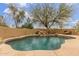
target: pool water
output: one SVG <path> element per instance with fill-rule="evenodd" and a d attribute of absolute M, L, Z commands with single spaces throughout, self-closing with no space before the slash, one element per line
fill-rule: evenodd
<path fill-rule="evenodd" d="M 59 49 L 61 47 L 61 43 L 62 45 L 65 41 L 63 37 L 59 37 L 45 36 L 46 37 L 42 36 L 38 36 L 34 37 L 36 36 L 30 36 L 32 37 L 28 37 L 14 40 L 8 41 L 7 44 L 11 45 L 12 48 L 16 50 L 24 51 L 33 50 L 52 50 Z"/>

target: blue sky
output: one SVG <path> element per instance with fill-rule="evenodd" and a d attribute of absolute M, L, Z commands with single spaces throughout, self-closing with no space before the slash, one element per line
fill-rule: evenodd
<path fill-rule="evenodd" d="M 75 24 L 79 19 L 79 4 L 72 4 L 73 10 L 73 14 L 72 18 L 69 22 L 70 27 L 74 26 Z M 5 11 L 8 7 L 7 4 L 3 3 L 0 3 L 0 15 L 4 15 L 4 9 Z M 31 9 L 28 5 L 30 4 L 20 4 L 20 6 L 25 7 L 25 8 L 27 11 Z M 7 20 L 6 22 L 10 23 L 8 24 L 13 24 L 11 21 Z"/>
<path fill-rule="evenodd" d="M 8 7 L 7 4 L 0 3 L 0 15 L 3 15 L 3 11 Z"/>

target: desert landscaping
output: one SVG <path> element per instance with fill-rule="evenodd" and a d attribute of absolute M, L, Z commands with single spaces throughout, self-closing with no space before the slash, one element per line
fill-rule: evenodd
<path fill-rule="evenodd" d="M 33 51 L 17 51 L 17 50 L 12 49 L 10 45 L 6 44 L 3 42 L 0 44 L 0 55 L 10 56 L 11 55 L 11 56 L 26 56 L 27 55 L 27 56 L 30 56 L 30 55 L 33 56 L 33 55 L 36 56 L 36 55 L 39 55 L 40 56 L 40 55 L 45 55 L 46 56 L 46 55 L 49 55 L 49 56 L 61 56 L 61 55 L 64 55 L 65 56 L 65 55 L 68 55 L 68 56 L 71 55 L 72 56 L 73 55 L 73 56 L 76 56 L 79 55 L 79 43 L 78 42 L 79 42 L 79 36 L 78 35 L 66 35 L 66 34 L 62 34 L 67 36 L 72 36 L 75 37 L 75 39 L 69 39 L 65 41 L 65 43 L 61 47 L 60 49 L 57 49 L 57 50 L 44 51 L 44 50 L 33 50 Z M 35 33 L 36 31 L 39 31 L 35 29 L 35 30 L 32 30 L 32 29 L 17 29 L 15 30 L 15 29 L 11 29 L 6 27 L 0 27 L 0 31 L 2 32 L 0 33 L 0 41 L 4 41 L 9 38 L 19 37 L 24 35 L 29 35 Z M 2 34 L 5 34 L 5 35 L 2 35 Z M 29 30 L 31 31 L 29 32 Z M 6 30 L 6 29 L 8 29 Z M 3 30 L 4 30 L 4 31 Z M 41 30 L 40 30 L 41 31 Z M 2 31 L 3 31 L 3 32 Z M 15 35 L 16 34 L 16 35 Z"/>
<path fill-rule="evenodd" d="M 0 3 L 0 34 L 0 56 L 79 56 L 79 19 L 78 14 L 79 16 L 79 10 L 77 10 L 79 4 L 72 4 L 72 6 L 69 2 L 69 4 L 63 3 L 32 3 L 34 4 L 28 3 L 21 4 L 19 3 L 6 3 L 8 4 L 2 3 L 2 4 Z"/>

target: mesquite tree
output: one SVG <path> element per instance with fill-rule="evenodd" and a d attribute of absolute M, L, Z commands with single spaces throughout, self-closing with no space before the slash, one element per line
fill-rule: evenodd
<path fill-rule="evenodd" d="M 46 29 L 50 29 L 54 24 L 58 24 L 60 28 L 62 28 L 64 23 L 65 22 L 70 18 L 72 13 L 72 9 L 71 6 L 70 6 L 66 4 L 60 4 L 58 8 L 57 7 L 56 9 L 54 4 L 49 4 L 43 3 L 45 4 L 37 4 L 36 7 L 35 6 L 32 10 L 33 21 L 36 22 L 40 23 L 39 24 L 44 26 Z"/>

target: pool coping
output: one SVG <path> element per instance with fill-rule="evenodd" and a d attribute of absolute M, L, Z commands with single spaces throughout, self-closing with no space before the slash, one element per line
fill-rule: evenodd
<path fill-rule="evenodd" d="M 61 34 L 45 34 L 47 35 L 43 34 L 45 35 L 33 34 L 29 34 L 31 35 L 26 35 L 15 37 L 8 38 L 3 40 L 3 43 L 5 43 L 12 40 L 20 39 L 25 37 L 34 36 L 51 36 L 60 37 L 71 38 L 75 38 L 73 36 Z"/>

